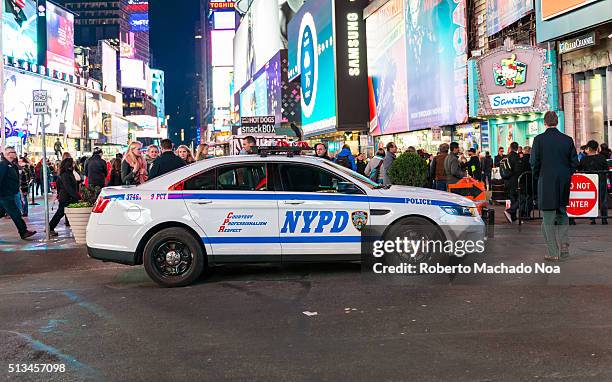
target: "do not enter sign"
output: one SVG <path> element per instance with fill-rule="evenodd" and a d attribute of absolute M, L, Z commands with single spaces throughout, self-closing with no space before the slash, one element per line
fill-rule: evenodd
<path fill-rule="evenodd" d="M 599 212 L 598 205 L 598 174 L 574 174 L 571 179 L 569 206 L 567 206 L 567 212 L 570 217 L 597 217 Z"/>

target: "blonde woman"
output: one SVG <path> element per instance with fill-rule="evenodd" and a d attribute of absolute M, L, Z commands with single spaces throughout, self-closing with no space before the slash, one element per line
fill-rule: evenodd
<path fill-rule="evenodd" d="M 147 179 L 147 164 L 141 152 L 142 145 L 140 142 L 134 141 L 129 146 L 121 165 L 121 177 L 123 184 L 130 185 L 136 185 L 144 183 Z"/>
<path fill-rule="evenodd" d="M 180 145 L 177 150 L 177 154 L 186 164 L 190 164 L 195 162 L 195 159 L 192 154 L 189 148 L 185 145 Z"/>
<path fill-rule="evenodd" d="M 213 158 L 213 156 L 209 154 L 209 148 L 208 144 L 199 144 L 197 147 L 196 152 L 196 156 L 195 154 L 196 161 Z"/>

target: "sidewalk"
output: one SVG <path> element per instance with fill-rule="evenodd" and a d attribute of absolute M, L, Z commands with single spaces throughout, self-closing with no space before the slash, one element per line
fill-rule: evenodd
<path fill-rule="evenodd" d="M 35 200 L 40 205 L 29 205 L 29 216 L 24 218 L 29 229 L 37 231 L 37 234 L 28 240 L 21 240 L 15 226 L 9 217 L 0 218 L 0 252 L 4 252 L 25 251 L 25 252 L 36 251 L 63 250 L 82 247 L 76 244 L 69 228 L 65 227 L 64 218 L 56 228 L 59 236 L 55 238 L 51 238 L 49 242 L 45 242 L 45 232 L 43 200 L 42 196 L 37 196 Z M 57 209 L 58 203 L 55 199 L 55 194 L 49 194 L 49 218 L 50 220 Z M 31 196 L 29 201 L 31 204 Z"/>

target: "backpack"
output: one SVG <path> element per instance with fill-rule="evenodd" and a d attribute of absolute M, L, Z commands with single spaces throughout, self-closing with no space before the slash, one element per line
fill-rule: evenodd
<path fill-rule="evenodd" d="M 500 162 L 499 168 L 500 170 L 500 175 L 502 179 L 508 179 L 512 177 L 513 172 L 511 167 L 510 162 L 508 157 L 504 157 Z"/>
<path fill-rule="evenodd" d="M 351 163 L 350 162 L 348 156 L 338 156 L 336 162 L 338 165 L 345 167 L 349 169 L 352 169 Z"/>
<path fill-rule="evenodd" d="M 369 179 L 373 181 L 378 182 L 378 181 L 380 177 L 380 170 L 383 164 L 383 160 L 381 159 L 378 164 L 374 169 L 372 169 L 369 175 Z"/>

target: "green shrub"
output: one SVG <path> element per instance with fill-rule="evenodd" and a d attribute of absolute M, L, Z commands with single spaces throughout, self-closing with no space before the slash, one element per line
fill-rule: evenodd
<path fill-rule="evenodd" d="M 67 208 L 82 208 L 93 207 L 101 191 L 101 187 L 86 186 L 88 187 L 82 187 L 81 192 L 81 201 L 74 203 L 68 205 Z"/>
<path fill-rule="evenodd" d="M 417 154 L 405 152 L 397 157 L 387 172 L 392 184 L 397 185 L 402 185 L 418 187 L 424 187 L 427 183 L 427 162 Z"/>

